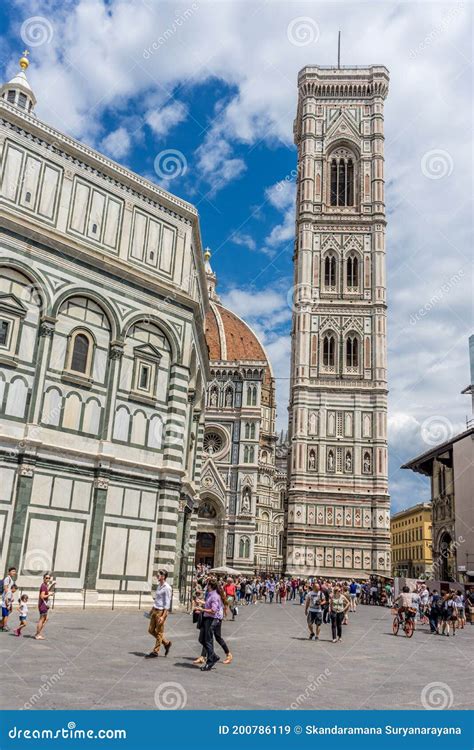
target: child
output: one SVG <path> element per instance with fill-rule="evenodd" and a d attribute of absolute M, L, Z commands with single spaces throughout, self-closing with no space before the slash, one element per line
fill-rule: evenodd
<path fill-rule="evenodd" d="M 2 596 L 2 612 L 3 622 L 2 631 L 8 631 L 9 629 L 7 626 L 8 620 L 13 608 L 13 595 L 17 589 L 17 585 L 13 584 L 6 590 L 4 589 Z"/>
<path fill-rule="evenodd" d="M 21 636 L 21 632 L 26 626 L 27 619 L 28 613 L 28 597 L 25 593 L 20 597 L 18 611 L 19 609 L 19 619 L 20 623 L 19 627 L 15 631 L 16 636 Z"/>

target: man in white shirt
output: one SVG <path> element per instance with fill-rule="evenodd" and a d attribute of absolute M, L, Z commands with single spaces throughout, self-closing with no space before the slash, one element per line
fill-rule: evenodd
<path fill-rule="evenodd" d="M 165 624 L 171 605 L 172 591 L 171 587 L 167 582 L 168 571 L 160 569 L 158 577 L 158 585 L 156 590 L 154 603 L 151 614 L 148 632 L 156 639 L 153 651 L 148 654 L 146 658 L 154 658 L 158 657 L 162 643 L 167 657 L 172 644 L 173 643 L 165 638 L 164 629 Z"/>

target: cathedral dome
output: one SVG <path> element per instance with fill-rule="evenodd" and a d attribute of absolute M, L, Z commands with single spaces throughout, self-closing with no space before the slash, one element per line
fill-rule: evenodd
<path fill-rule="evenodd" d="M 216 302 L 211 301 L 210 308 L 206 320 L 206 338 L 209 349 L 210 360 L 236 362 L 257 361 L 268 364 L 267 356 L 257 337 L 250 327 L 240 318 L 232 312 Z"/>

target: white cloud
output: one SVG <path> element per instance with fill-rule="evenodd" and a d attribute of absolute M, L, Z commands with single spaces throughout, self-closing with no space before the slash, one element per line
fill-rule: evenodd
<path fill-rule="evenodd" d="M 257 244 L 255 240 L 251 235 L 241 232 L 237 232 L 230 235 L 229 241 L 236 245 L 245 247 L 253 251 L 257 249 Z"/>
<path fill-rule="evenodd" d="M 263 252 L 271 256 L 275 253 L 275 249 L 283 243 L 293 241 L 295 233 L 295 194 L 296 186 L 294 182 L 290 180 L 281 180 L 266 189 L 265 195 L 270 204 L 282 214 L 282 222 L 273 227 L 271 231 L 265 239 Z"/>
<path fill-rule="evenodd" d="M 186 119 L 187 115 L 187 110 L 185 106 L 182 102 L 176 101 L 160 109 L 150 109 L 145 116 L 145 120 L 155 135 L 162 137 L 166 136 L 173 127 Z"/>
<path fill-rule="evenodd" d="M 203 142 L 196 151 L 197 161 L 197 175 L 206 180 L 210 186 L 209 194 L 214 195 L 230 182 L 241 176 L 246 169 L 245 163 L 242 159 L 234 157 L 232 153 L 232 146 L 225 138 L 220 135 L 219 128 L 213 128 L 206 136 Z"/>
<path fill-rule="evenodd" d="M 120 159 L 124 157 L 129 153 L 131 145 L 131 140 L 128 132 L 125 127 L 120 127 L 117 129 L 109 133 L 101 142 L 101 147 L 104 152 L 115 159 Z"/>

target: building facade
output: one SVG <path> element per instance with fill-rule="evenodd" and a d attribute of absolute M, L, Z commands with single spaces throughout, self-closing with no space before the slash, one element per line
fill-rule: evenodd
<path fill-rule="evenodd" d="M 406 463 L 403 467 L 425 475 L 430 478 L 432 515 L 433 579 L 445 581 L 464 581 L 474 582 L 474 507 L 473 498 L 474 476 L 474 427 L 470 427 L 465 431 Z"/>
<path fill-rule="evenodd" d="M 384 162 L 384 103 L 388 90 L 388 70 L 381 65 L 362 68 L 327 68 L 306 66 L 298 77 L 298 108 L 294 129 L 298 158 L 289 429 L 291 458 L 289 472 L 286 571 L 291 574 L 336 576 L 360 576 L 371 573 L 390 575 L 389 499 L 387 481 L 387 393 Z"/>
<path fill-rule="evenodd" d="M 34 112 L 35 98 L 25 75 L 28 61 L 22 57 L 20 74 L 0 89 L 0 151 L 2 179 L 0 201 L 0 501 L 1 568 L 16 565 L 22 588 L 36 587 L 43 570 L 53 569 L 61 596 L 72 600 L 87 589 L 89 601 L 106 599 L 113 590 L 132 597 L 149 588 L 158 567 L 167 567 L 176 589 L 193 570 L 195 523 L 192 511 L 199 498 L 205 390 L 210 370 L 203 326 L 209 305 L 196 208 L 36 119 Z"/>
<path fill-rule="evenodd" d="M 432 516 L 430 503 L 421 503 L 392 515 L 390 527 L 391 532 L 392 576 L 397 577 L 420 578 L 431 578 L 433 573 L 432 540 Z"/>
<path fill-rule="evenodd" d="M 474 335 L 469 337 L 470 385 L 461 392 L 470 396 L 472 410 L 466 420 L 466 429 L 443 443 L 434 447 L 404 464 L 401 468 L 410 469 L 429 477 L 431 490 L 433 563 L 433 578 L 437 580 L 474 582 L 474 403 L 472 396 L 474 389 Z"/>
<path fill-rule="evenodd" d="M 218 567 L 224 565 L 246 573 L 281 570 L 282 556 L 283 506 L 279 491 L 281 483 L 276 482 L 275 449 L 277 438 L 275 431 L 275 387 L 270 362 L 256 335 L 244 321 L 222 305 L 216 291 L 216 277 L 210 265 L 210 251 L 205 254 L 210 309 L 206 321 L 206 338 L 209 349 L 211 376 L 208 384 L 204 440 L 204 462 L 202 467 L 201 502 L 198 512 L 196 562 Z"/>

